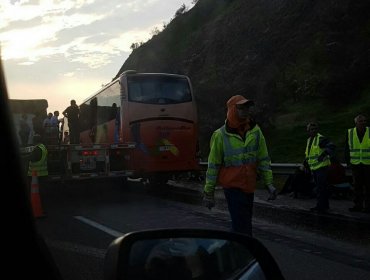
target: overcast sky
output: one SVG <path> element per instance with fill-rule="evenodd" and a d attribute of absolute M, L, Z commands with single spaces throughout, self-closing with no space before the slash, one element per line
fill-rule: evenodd
<path fill-rule="evenodd" d="M 156 28 L 163 30 L 163 24 L 169 22 L 179 8 L 184 4 L 189 8 L 193 7 L 192 0 L 62 0 L 58 1 L 46 0 L 0 0 L 0 41 L 1 51 L 9 95 L 13 99 L 47 99 L 49 104 L 48 112 L 56 110 L 63 111 L 69 104 L 71 99 L 75 99 L 78 104 L 98 90 L 102 85 L 108 83 L 117 73 L 131 52 L 130 45 L 136 42 L 145 42 L 152 36 L 151 32 Z"/>

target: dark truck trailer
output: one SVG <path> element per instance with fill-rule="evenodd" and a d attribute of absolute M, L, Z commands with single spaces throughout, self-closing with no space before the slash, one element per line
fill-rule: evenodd
<path fill-rule="evenodd" d="M 120 164 L 130 159 L 129 152 L 136 147 L 134 143 L 114 145 L 99 145 L 93 144 L 87 145 L 73 144 L 50 144 L 50 141 L 46 141 L 45 145 L 48 151 L 48 170 L 50 179 L 77 179 L 98 177 L 117 176 L 127 177 L 132 175 L 132 171 L 122 169 L 129 164 Z M 28 170 L 28 155 L 32 152 L 35 147 L 33 141 L 33 135 L 38 134 L 43 135 L 43 121 L 47 116 L 48 101 L 44 99 L 33 99 L 25 100 L 9 99 L 10 106 L 13 116 L 14 127 L 18 138 L 19 143 L 21 143 L 18 133 L 20 128 L 20 121 L 23 114 L 27 115 L 27 123 L 30 128 L 30 134 L 26 145 L 20 145 L 20 149 L 26 173 Z"/>

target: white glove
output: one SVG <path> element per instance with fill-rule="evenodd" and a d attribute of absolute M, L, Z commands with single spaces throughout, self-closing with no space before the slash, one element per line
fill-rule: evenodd
<path fill-rule="evenodd" d="M 267 186 L 268 190 L 270 195 L 269 196 L 267 200 L 275 200 L 277 196 L 277 192 L 275 187 L 271 184 L 270 184 L 268 185 Z"/>

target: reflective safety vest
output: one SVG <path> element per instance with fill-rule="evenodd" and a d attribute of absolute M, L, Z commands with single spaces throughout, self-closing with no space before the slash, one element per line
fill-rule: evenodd
<path fill-rule="evenodd" d="M 348 130 L 348 137 L 350 156 L 350 163 L 356 165 L 361 163 L 366 165 L 370 165 L 370 136 L 369 127 L 366 127 L 366 130 L 361 143 L 359 139 L 356 128 L 352 128 Z"/>
<path fill-rule="evenodd" d="M 36 162 L 29 162 L 28 176 L 32 176 L 32 171 L 36 171 L 38 176 L 40 177 L 44 176 L 48 176 L 47 161 L 47 150 L 44 144 L 38 144 L 37 147 L 39 147 L 42 151 L 42 155 L 40 160 Z"/>
<path fill-rule="evenodd" d="M 318 158 L 324 151 L 325 150 L 319 147 L 320 138 L 324 136 L 318 133 L 314 138 L 312 141 L 312 144 L 310 150 L 309 149 L 310 138 L 307 139 L 307 142 L 305 154 L 306 156 L 307 162 L 311 170 L 316 170 L 322 167 L 328 166 L 330 165 L 330 161 L 329 156 L 326 156 L 322 162 L 318 162 Z"/>
<path fill-rule="evenodd" d="M 207 192 L 213 192 L 217 183 L 226 188 L 239 188 L 245 192 L 250 193 L 254 192 L 256 187 L 257 172 L 261 173 L 265 185 L 272 184 L 273 178 L 271 168 L 271 162 L 268 153 L 264 137 L 260 129 L 257 124 L 255 127 L 246 133 L 245 140 L 239 135 L 227 132 L 224 126 L 215 131 L 212 136 L 211 141 L 210 153 L 208 159 L 208 167 L 206 177 L 206 182 L 204 190 Z"/>

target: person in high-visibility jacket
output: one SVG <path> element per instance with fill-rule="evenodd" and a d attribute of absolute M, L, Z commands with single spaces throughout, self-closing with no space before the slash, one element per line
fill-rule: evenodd
<path fill-rule="evenodd" d="M 47 158 L 48 152 L 46 147 L 42 142 L 42 138 L 41 136 L 37 134 L 33 136 L 33 142 L 35 146 L 34 150 L 33 150 L 28 159 L 29 160 L 28 173 L 29 181 L 31 182 L 32 175 L 33 171 L 37 171 L 38 182 L 40 187 L 41 187 L 46 184 L 45 183 L 47 179 L 46 179 L 48 175 Z"/>
<path fill-rule="evenodd" d="M 304 163 L 306 167 L 308 167 L 312 174 L 316 187 L 317 201 L 316 206 L 309 209 L 314 212 L 325 213 L 329 210 L 329 185 L 328 178 L 330 162 L 330 157 L 333 157 L 335 152 L 335 146 L 329 139 L 317 132 L 319 128 L 317 123 L 312 122 L 307 125 L 307 130 L 309 137 L 307 141 L 305 153 L 305 159 Z"/>
<path fill-rule="evenodd" d="M 210 143 L 210 151 L 208 159 L 208 165 L 204 190 L 204 205 L 210 209 L 215 206 L 214 194 L 217 183 L 223 188 L 225 197 L 227 201 L 232 224 L 232 230 L 252 236 L 252 211 L 257 178 L 257 173 L 260 174 L 270 193 L 269 199 L 273 201 L 276 197 L 276 190 L 273 184 L 273 177 L 271 168 L 271 164 L 264 136 L 260 128 L 254 120 L 253 112 L 254 102 L 240 95 L 234 95 L 227 102 L 227 118 L 224 125 L 213 133 Z"/>
<path fill-rule="evenodd" d="M 347 130 L 345 146 L 345 159 L 348 166 L 351 166 L 353 180 L 354 194 L 354 207 L 349 208 L 349 211 L 354 212 L 361 212 L 370 213 L 370 141 L 370 128 L 366 126 L 367 121 L 366 116 L 361 114 L 355 117 L 355 127 Z"/>

